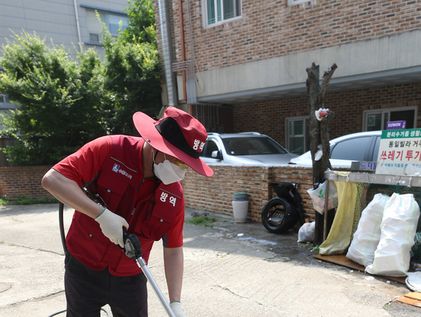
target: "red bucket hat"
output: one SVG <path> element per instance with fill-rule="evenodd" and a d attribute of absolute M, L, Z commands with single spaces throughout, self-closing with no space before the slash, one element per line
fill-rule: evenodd
<path fill-rule="evenodd" d="M 198 173 L 205 176 L 213 176 L 213 170 L 199 158 L 205 144 L 207 137 L 207 133 L 205 128 L 198 120 L 187 113 L 175 107 L 167 107 L 162 118 L 156 121 L 144 113 L 140 112 L 134 113 L 133 118 L 134 125 L 141 136 L 154 148 L 164 153 L 175 157 L 190 167 Z"/>

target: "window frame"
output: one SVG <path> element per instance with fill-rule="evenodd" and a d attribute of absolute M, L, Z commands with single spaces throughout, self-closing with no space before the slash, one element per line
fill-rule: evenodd
<path fill-rule="evenodd" d="M 118 36 L 110 30 L 109 21 L 109 17 L 119 17 L 126 20 L 125 28 L 124 26 L 121 31 L 128 27 L 128 16 L 126 13 L 118 11 L 100 7 L 82 4 L 80 4 L 80 7 L 85 10 L 85 17 L 86 39 L 83 43 L 87 45 L 99 46 L 103 46 L 103 32 L 102 27 L 103 26 L 99 25 L 98 31 L 93 29 L 89 28 L 89 24 L 88 20 L 91 18 L 89 16 L 92 12 L 95 16 L 97 12 L 101 18 L 101 22 L 105 24 L 109 33 L 110 33 L 112 37 Z M 90 36 L 91 32 L 93 34 L 97 34 L 99 38 L 99 43 L 90 41 Z M 98 21 L 99 24 L 101 23 Z"/>
<path fill-rule="evenodd" d="M 363 131 L 371 131 L 369 130 L 368 129 L 368 116 L 371 114 L 381 114 L 382 119 L 382 129 L 379 130 L 384 130 L 386 126 L 387 122 L 385 121 L 386 116 L 386 114 L 389 119 L 391 117 L 391 113 L 394 112 L 407 111 L 412 110 L 414 111 L 413 126 L 414 128 L 418 127 L 416 126 L 417 120 L 416 122 L 417 115 L 418 117 L 417 110 L 418 110 L 416 106 L 408 106 L 404 107 L 394 107 L 390 108 L 372 109 L 363 111 L 363 120 L 362 124 L 363 128 Z"/>
<path fill-rule="evenodd" d="M 239 6 L 236 11 L 238 11 L 239 15 L 231 18 L 225 19 L 223 17 L 224 13 L 223 8 L 223 1 L 225 0 L 202 0 L 202 9 L 203 23 L 204 27 L 210 28 L 240 19 L 242 18 L 242 0 L 238 0 Z M 213 24 L 209 24 L 208 19 L 208 1 L 212 1 L 215 2 L 215 16 L 216 20 Z M 222 6 L 221 7 L 221 20 L 218 21 L 217 5 L 216 5 L 218 1 L 221 1 Z M 237 0 L 229 0 L 234 2 L 234 8 L 236 5 Z"/>
<path fill-rule="evenodd" d="M 308 132 L 308 128 L 309 116 L 298 116 L 296 117 L 287 117 L 285 120 L 285 147 L 286 145 L 288 151 L 292 153 L 291 150 L 290 141 L 291 143 L 291 137 L 289 133 L 289 125 L 291 122 L 298 121 L 303 121 L 303 136 L 302 134 L 303 142 L 303 147 L 304 151 L 301 153 L 295 153 L 299 155 L 304 153 L 309 150 L 307 149 L 309 148 L 308 143 L 309 137 Z"/>

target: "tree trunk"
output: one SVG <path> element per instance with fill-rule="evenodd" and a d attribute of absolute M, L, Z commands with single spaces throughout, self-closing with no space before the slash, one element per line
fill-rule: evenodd
<path fill-rule="evenodd" d="M 319 65 L 312 63 L 311 67 L 306 69 L 308 76 L 306 83 L 308 96 L 309 96 L 310 114 L 310 150 L 312 159 L 313 181 L 313 187 L 316 188 L 325 180 L 324 174 L 327 169 L 331 167 L 329 158 L 330 154 L 328 124 L 333 115 L 333 113 L 329 111 L 327 116 L 319 121 L 316 117 L 315 112 L 321 108 L 325 108 L 324 103 L 324 99 L 329 82 L 337 66 L 336 63 L 332 65 L 329 71 L 325 72 L 322 79 L 322 83 L 320 86 L 320 74 Z M 315 244 L 320 244 L 323 240 L 323 216 L 316 211 L 316 221 Z M 320 160 L 315 160 L 316 154 L 319 150 L 322 150 L 322 156 Z"/>

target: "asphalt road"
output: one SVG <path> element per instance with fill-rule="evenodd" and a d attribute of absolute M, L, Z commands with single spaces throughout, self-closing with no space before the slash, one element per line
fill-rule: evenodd
<path fill-rule="evenodd" d="M 393 301 L 397 297 L 410 291 L 405 286 L 316 260 L 312 256 L 311 245 L 296 243 L 296 233 L 281 236 L 268 233 L 260 223 L 235 224 L 230 217 L 217 217 L 213 227 L 189 224 L 192 211 L 187 211 L 185 230 L 185 276 L 183 290 L 183 305 L 188 317 L 214 317 L 313 316 L 356 316 L 361 317 L 394 316 L 405 317 L 420 316 L 421 309 Z M 0 207 L 0 316 L 9 317 L 65 316 L 65 299 L 63 285 L 63 255 L 58 226 L 57 205 L 14 206 Z M 152 252 L 149 266 L 162 291 L 166 293 L 164 278 L 161 243 L 157 242 Z M 150 287 L 149 292 L 149 309 L 151 317 L 162 317 L 167 315 Z M 65 223 L 69 223 L 72 212 L 67 209 Z M 111 316 L 108 307 L 104 307 L 103 316 Z"/>

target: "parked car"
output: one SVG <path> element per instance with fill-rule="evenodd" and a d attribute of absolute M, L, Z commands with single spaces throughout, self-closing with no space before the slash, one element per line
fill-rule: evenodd
<path fill-rule="evenodd" d="M 367 132 L 362 132 L 345 135 L 331 140 L 330 143 L 330 162 L 333 169 L 350 169 L 353 161 L 365 161 L 369 162 L 373 161 L 376 162 L 379 150 L 381 131 L 369 131 Z M 311 152 L 309 151 L 297 157 L 290 160 L 289 164 L 291 164 L 306 167 L 312 167 Z"/>
<path fill-rule="evenodd" d="M 224 165 L 255 165 L 259 166 L 263 165 L 268 166 L 287 165 L 291 158 L 298 156 L 290 152 L 269 136 L 256 132 L 249 132 L 222 134 L 210 132 L 208 136 L 204 149 L 201 156 L 202 160 L 211 165 L 219 164 Z"/>

